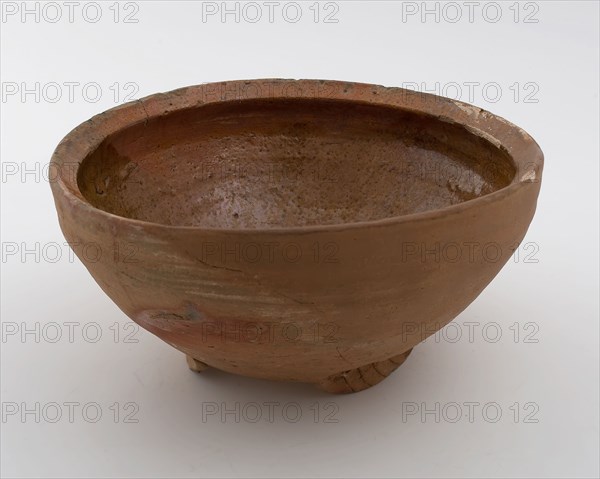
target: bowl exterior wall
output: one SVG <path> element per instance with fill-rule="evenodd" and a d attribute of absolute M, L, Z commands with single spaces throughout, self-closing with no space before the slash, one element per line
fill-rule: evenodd
<path fill-rule="evenodd" d="M 167 228 L 92 212 L 53 187 L 60 224 L 65 237 L 102 289 L 132 320 L 181 351 L 221 370 L 262 378 L 313 382 L 333 374 L 403 353 L 450 322 L 474 300 L 504 266 L 524 236 L 534 213 L 540 185 L 539 180 L 522 182 L 512 193 L 499 199 L 468 202 L 444 216 L 424 216 L 374 224 L 291 232 L 279 231 L 207 231 L 191 228 Z"/>

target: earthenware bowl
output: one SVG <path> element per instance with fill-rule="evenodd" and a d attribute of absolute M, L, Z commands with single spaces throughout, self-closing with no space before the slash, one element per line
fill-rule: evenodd
<path fill-rule="evenodd" d="M 404 361 L 414 346 L 450 322 L 479 295 L 504 265 L 524 236 L 536 208 L 544 158 L 538 146 L 526 132 L 501 118 L 475 106 L 428 94 L 367 84 L 308 80 L 254 80 L 204 84 L 150 96 L 99 114 L 71 131 L 55 150 L 50 165 L 57 173 L 52 189 L 62 231 L 101 288 L 135 322 L 187 355 L 189 367 L 197 371 L 210 367 L 251 377 L 315 383 L 330 392 L 356 392 L 380 382 Z"/>

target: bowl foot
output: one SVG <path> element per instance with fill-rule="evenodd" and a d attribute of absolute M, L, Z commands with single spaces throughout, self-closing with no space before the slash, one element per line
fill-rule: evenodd
<path fill-rule="evenodd" d="M 209 366 L 204 363 L 200 361 L 195 359 L 188 355 L 186 355 L 186 359 L 189 369 L 195 372 L 199 373 L 207 369 Z"/>
<path fill-rule="evenodd" d="M 411 353 L 412 349 L 401 354 L 382 361 L 371 363 L 361 367 L 341 372 L 330 376 L 318 383 L 318 387 L 327 392 L 337 394 L 341 394 L 357 392 L 367 389 L 377 384 L 382 381 L 402 364 Z"/>

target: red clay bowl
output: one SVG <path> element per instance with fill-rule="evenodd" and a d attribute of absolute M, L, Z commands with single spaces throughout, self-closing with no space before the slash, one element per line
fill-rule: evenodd
<path fill-rule="evenodd" d="M 187 355 L 189 366 L 198 371 L 208 366 L 251 377 L 316 383 L 329 392 L 356 392 L 378 383 L 403 362 L 415 345 L 450 322 L 479 295 L 504 265 L 525 234 L 535 211 L 544 158 L 536 142 L 522 129 L 478 107 L 432 95 L 368 84 L 307 80 L 251 80 L 198 85 L 148 97 L 101 113 L 71 131 L 57 147 L 50 164 L 59 174 L 52 188 L 62 232 L 70 243 L 82 245 L 75 251 L 106 294 L 134 321 Z M 85 245 L 94 244 L 94 254 L 86 254 Z"/>

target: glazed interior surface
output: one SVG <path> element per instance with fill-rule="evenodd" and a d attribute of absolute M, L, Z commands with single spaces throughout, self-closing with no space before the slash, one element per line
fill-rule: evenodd
<path fill-rule="evenodd" d="M 215 103 L 179 111 L 125 128 L 105 140 L 98 149 L 83 160 L 78 172 L 78 185 L 82 194 L 93 206 L 120 216 L 161 224 L 213 228 L 268 228 L 353 223 L 434 210 L 483 196 L 508 185 L 515 175 L 515 167 L 508 153 L 468 131 L 465 127 L 428 116 L 395 108 L 341 100 L 299 99 L 295 100 L 273 99 Z"/>

